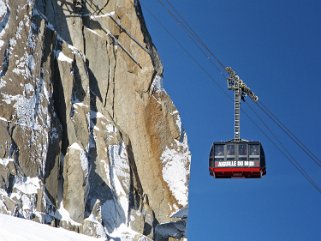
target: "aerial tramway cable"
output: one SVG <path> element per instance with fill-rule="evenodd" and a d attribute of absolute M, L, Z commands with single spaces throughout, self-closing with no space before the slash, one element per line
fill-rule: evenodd
<path fill-rule="evenodd" d="M 287 134 L 289 138 L 299 146 L 304 153 L 312 159 L 315 163 L 317 165 L 321 168 L 321 161 L 301 140 L 284 124 L 283 123 L 274 113 L 267 108 L 268 107 L 261 102 L 259 104 L 258 102 L 258 107 L 271 119 Z"/>
<path fill-rule="evenodd" d="M 169 0 L 165 0 L 169 6 L 166 6 L 163 0 L 157 0 L 161 5 L 168 13 L 172 17 L 179 27 L 181 27 L 187 34 L 203 52 L 207 53 L 206 56 L 210 63 L 214 64 L 211 60 L 211 56 L 221 68 L 225 69 L 225 65 L 220 60 L 206 44 L 201 38 L 192 28 L 173 5 Z M 295 135 L 279 120 L 279 118 L 260 101 L 258 103 L 258 107 L 286 134 L 303 152 L 321 168 L 321 160 Z M 223 73 L 220 71 L 221 75 Z M 180 41 L 175 41 L 178 42 Z"/>
<path fill-rule="evenodd" d="M 192 28 L 188 23 L 179 13 L 169 0 L 166 0 L 166 1 L 168 5 L 167 7 L 164 2 L 162 0 L 158 0 L 158 1 L 161 5 L 175 21 L 179 27 L 180 26 L 186 32 L 188 36 L 196 45 L 206 57 L 208 61 L 215 65 L 216 68 L 217 66 L 212 61 L 213 58 L 221 69 L 219 71 L 220 73 L 225 72 L 226 67 L 222 62 L 205 43 L 202 39 Z"/>
<path fill-rule="evenodd" d="M 251 111 L 255 113 L 260 122 L 262 123 L 265 128 L 272 136 L 272 137 L 267 134 L 249 115 L 245 111 L 245 113 L 253 124 L 257 127 L 264 136 L 279 150 L 288 160 L 297 170 L 321 195 L 321 188 L 314 180 L 305 170 L 294 157 L 287 149 L 284 145 L 279 139 L 273 131 L 265 122 L 256 111 L 249 103 L 248 106 L 251 110 Z"/>
<path fill-rule="evenodd" d="M 251 107 L 250 109 L 252 110 L 262 123 L 265 128 L 271 133 L 272 137 L 271 137 L 256 123 L 246 111 L 243 111 L 251 121 L 263 134 L 286 158 L 297 170 L 321 195 L 321 189 L 319 186 L 291 154 L 286 148 L 278 139 L 272 131 L 255 110 Z M 165 0 L 168 4 L 172 10 L 165 6 L 164 2 L 162 0 L 158 0 L 162 6 L 166 9 L 169 14 L 188 35 L 197 45 L 202 52 L 206 56 L 210 63 L 215 64 L 211 61 L 211 57 L 216 61 L 219 66 L 223 69 L 225 68 L 224 64 L 218 58 L 202 40 L 199 36 L 190 26 L 174 7 L 169 0 Z M 263 103 L 259 103 L 259 107 L 272 121 L 278 125 L 281 129 L 291 140 L 295 142 L 302 151 L 307 155 L 321 168 L 321 161 L 309 148 L 304 145 L 302 141 L 298 138 L 277 118 L 275 114 L 266 107 Z M 193 62 L 217 87 L 231 100 L 231 98 L 224 89 L 218 82 L 193 56 L 180 42 L 162 23 L 158 17 L 153 14 L 151 10 L 146 7 L 146 8 L 149 13 L 158 23 L 163 29 L 179 46 L 184 52 Z"/>
<path fill-rule="evenodd" d="M 222 92 L 227 97 L 232 101 L 231 97 L 227 93 L 224 88 L 220 85 L 218 81 L 216 81 L 210 73 L 204 68 L 202 64 L 197 61 L 196 59 L 183 45 L 166 27 L 160 20 L 156 15 L 154 15 L 150 9 L 146 7 L 147 12 L 148 12 L 151 16 L 161 27 L 176 43 L 182 50 L 192 61 L 208 78 L 212 80 L 212 81 Z"/>

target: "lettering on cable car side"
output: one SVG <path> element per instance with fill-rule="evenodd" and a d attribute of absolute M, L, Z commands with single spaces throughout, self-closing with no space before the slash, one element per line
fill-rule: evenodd
<path fill-rule="evenodd" d="M 216 161 L 215 166 L 216 167 L 252 167 L 259 166 L 259 162 L 253 161 Z"/>

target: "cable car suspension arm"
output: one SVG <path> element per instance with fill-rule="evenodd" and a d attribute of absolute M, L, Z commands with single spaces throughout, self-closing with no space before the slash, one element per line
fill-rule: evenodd
<path fill-rule="evenodd" d="M 255 95 L 250 89 L 239 77 L 231 67 L 226 67 L 225 69 L 229 76 L 227 79 L 227 85 L 229 90 L 233 90 L 234 92 L 234 139 L 235 141 L 239 141 L 241 140 L 240 135 L 240 109 L 241 99 L 244 101 L 245 96 L 249 96 L 254 102 L 258 102 L 258 96 Z"/>

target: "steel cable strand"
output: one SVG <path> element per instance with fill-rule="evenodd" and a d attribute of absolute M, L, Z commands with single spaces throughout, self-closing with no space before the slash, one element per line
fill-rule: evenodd
<path fill-rule="evenodd" d="M 316 165 L 318 165 L 321 169 L 321 160 L 304 144 L 293 132 L 280 121 L 280 119 L 262 103 L 258 103 L 258 107 L 278 126 L 279 126 L 292 141 L 297 144 L 298 147 L 309 157 L 314 161 Z"/>
<path fill-rule="evenodd" d="M 221 69 L 225 70 L 225 66 L 220 60 L 213 52 L 205 43 L 200 37 L 191 27 L 187 22 L 179 13 L 173 5 L 167 0 L 166 1 L 172 10 L 172 12 L 165 4 L 162 0 L 158 0 L 161 6 L 164 8 L 177 24 L 180 27 L 186 32 L 188 36 L 196 45 L 199 48 L 209 61 L 217 67 L 211 60 L 213 57 Z"/>
<path fill-rule="evenodd" d="M 247 104 L 251 110 L 256 116 L 263 125 L 266 130 L 270 133 L 271 133 L 272 137 L 269 136 L 253 119 L 247 112 L 243 111 L 243 112 L 263 135 L 278 149 L 303 177 L 321 194 L 321 188 L 307 172 L 299 163 L 287 149 L 283 144 L 277 137 L 272 130 L 259 115 L 252 107 L 251 105 Z"/>

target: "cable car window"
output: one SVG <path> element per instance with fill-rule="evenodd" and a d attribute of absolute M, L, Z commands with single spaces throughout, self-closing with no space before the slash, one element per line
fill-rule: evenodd
<path fill-rule="evenodd" d="M 235 155 L 235 145 L 233 144 L 228 144 L 227 147 L 227 153 L 228 157 L 230 155 Z"/>
<path fill-rule="evenodd" d="M 240 156 L 246 156 L 247 154 L 247 144 L 239 144 L 238 147 L 238 152 Z"/>
<path fill-rule="evenodd" d="M 227 160 L 235 160 L 235 145 L 233 144 L 227 144 L 226 147 Z"/>
<path fill-rule="evenodd" d="M 252 144 L 254 145 L 249 145 L 249 155 L 251 159 L 255 158 L 259 158 L 260 152 L 259 145 L 256 145 Z"/>
<path fill-rule="evenodd" d="M 216 156 L 224 156 L 224 145 L 215 145 L 215 151 L 214 149 L 215 155 Z"/>
<path fill-rule="evenodd" d="M 247 156 L 248 151 L 247 148 L 247 144 L 238 144 L 238 160 L 245 161 L 246 161 L 248 157 Z"/>
<path fill-rule="evenodd" d="M 214 150 L 215 160 L 219 161 L 220 160 L 224 160 L 224 145 L 215 145 Z"/>

